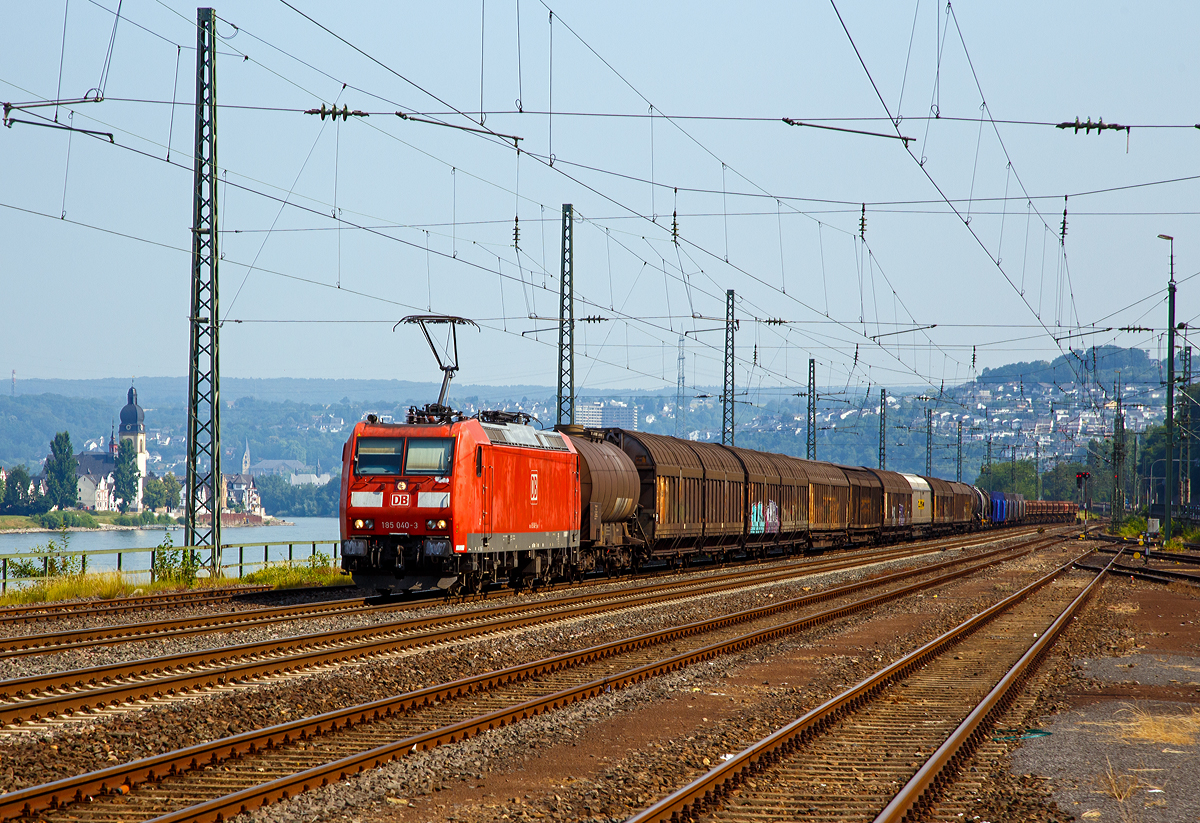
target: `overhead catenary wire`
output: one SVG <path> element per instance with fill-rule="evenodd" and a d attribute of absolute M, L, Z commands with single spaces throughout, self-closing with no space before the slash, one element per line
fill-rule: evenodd
<path fill-rule="evenodd" d="M 1041 318 L 1017 287 L 975 230 L 971 228 L 969 221 L 950 202 L 942 188 L 932 176 L 924 163 L 909 151 L 910 157 L 916 162 L 922 173 L 954 211 L 968 231 L 1004 278 L 1018 295 L 1020 299 L 1041 323 Z M 835 0 L 830 0 L 833 9 L 881 105 L 891 119 L 891 115 L 875 81 L 837 7 Z M 1045 327 L 1046 334 L 1054 339 L 1048 327 Z"/>
<path fill-rule="evenodd" d="M 144 154 L 144 152 L 141 153 Z M 252 191 L 251 189 L 250 191 Z M 240 187 L 240 186 L 239 185 L 239 187 Z"/>
<path fill-rule="evenodd" d="M 339 222 L 337 226 L 336 227 L 339 231 L 344 227 L 348 229 L 349 229 L 349 226 L 346 226 L 344 222 Z M 777 218 L 778 216 L 778 207 L 777 209 Z M 427 236 L 428 238 L 428 235 Z M 664 267 L 665 269 L 665 266 Z"/>

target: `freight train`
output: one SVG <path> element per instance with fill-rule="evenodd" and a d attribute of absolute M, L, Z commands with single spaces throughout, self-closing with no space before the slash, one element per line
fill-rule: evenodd
<path fill-rule="evenodd" d="M 411 409 L 405 423 L 384 423 L 373 415 L 356 424 L 343 449 L 340 520 L 342 568 L 363 585 L 474 594 L 495 583 L 534 588 L 558 578 L 574 579 L 591 570 L 635 570 L 647 563 L 686 564 L 693 559 L 782 554 L 833 547 L 886 543 L 1015 524 L 1068 522 L 1076 518 L 1076 503 L 1031 500 L 931 477 L 836 464 L 616 428 L 538 430 L 527 415 L 485 411 L 470 419 L 436 403 L 422 409 Z"/>

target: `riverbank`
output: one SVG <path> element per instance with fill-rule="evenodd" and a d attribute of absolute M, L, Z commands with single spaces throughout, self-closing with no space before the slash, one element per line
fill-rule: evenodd
<path fill-rule="evenodd" d="M 91 515 L 97 520 L 97 526 L 73 526 L 66 528 L 69 533 L 85 532 L 90 533 L 110 531 L 173 531 L 182 530 L 183 523 L 123 525 L 104 521 L 105 514 L 112 518 L 117 513 L 100 513 Z M 0 516 L 0 534 L 19 534 L 60 533 L 63 529 L 53 529 L 44 527 L 33 517 L 10 515 Z M 292 526 L 296 523 L 279 518 L 266 516 L 261 523 L 238 523 L 237 528 L 251 528 L 263 526 Z"/>
<path fill-rule="evenodd" d="M 228 546 L 258 546 L 245 557 L 256 562 L 261 560 L 265 545 L 270 545 L 270 560 L 286 559 L 289 555 L 289 544 L 294 544 L 292 555 L 297 558 L 312 551 L 314 542 L 319 550 L 329 552 L 328 543 L 340 539 L 340 525 L 337 518 L 292 517 L 288 523 L 277 518 L 271 528 L 252 526 L 222 526 L 222 543 Z M 184 544 L 184 531 L 178 527 L 167 531 L 160 525 L 155 527 L 93 529 L 73 530 L 68 533 L 70 552 L 89 554 L 88 571 L 116 569 L 116 552 L 125 553 L 125 569 L 149 569 L 149 552 L 164 542 L 164 537 L 169 537 L 174 547 Z M 62 543 L 59 533 L 3 531 L 0 535 L 0 556 L 14 557 L 39 551 L 51 541 Z M 231 558 L 236 557 L 237 547 L 226 551 L 232 551 Z"/>

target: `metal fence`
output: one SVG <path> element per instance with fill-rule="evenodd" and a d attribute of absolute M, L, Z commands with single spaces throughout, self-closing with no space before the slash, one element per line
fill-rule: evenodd
<path fill-rule="evenodd" d="M 1200 504 L 1196 503 L 1174 503 L 1172 507 L 1172 519 L 1177 523 L 1183 523 L 1193 527 L 1200 524 Z M 1154 503 L 1149 508 L 1151 516 L 1162 520 L 1165 516 L 1165 503 Z"/>
<path fill-rule="evenodd" d="M 115 571 L 128 579 L 148 578 L 149 582 L 154 582 L 160 574 L 157 558 L 164 552 L 190 553 L 200 569 L 207 568 L 211 550 L 207 547 L 156 547 L 36 553 L 18 553 L 0 554 L 0 593 L 6 592 L 9 585 L 33 582 L 50 576 L 51 562 L 68 558 L 80 558 L 80 571 L 87 574 L 90 558 L 116 555 Z M 248 570 L 262 569 L 270 565 L 306 563 L 318 553 L 318 547 L 330 546 L 330 556 L 335 566 L 340 564 L 341 540 L 319 540 L 315 541 L 285 541 L 222 545 L 217 564 L 220 576 L 225 577 L 227 572 L 237 568 L 237 578 L 244 577 Z M 10 575 L 10 566 L 15 566 L 18 561 L 42 563 L 42 575 Z M 126 556 L 149 556 L 149 568 L 125 568 Z M 272 557 L 273 547 L 284 547 L 288 548 L 284 558 L 282 548 L 275 548 L 276 557 Z M 231 551 L 236 550 L 237 561 L 232 562 Z M 256 554 L 261 546 L 261 555 Z"/>

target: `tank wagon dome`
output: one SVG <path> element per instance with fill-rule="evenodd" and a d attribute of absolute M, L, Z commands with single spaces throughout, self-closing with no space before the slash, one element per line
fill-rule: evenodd
<path fill-rule="evenodd" d="M 144 424 L 144 410 L 138 405 L 136 389 L 131 387 L 128 392 L 128 404 L 120 411 L 120 433 L 143 433 L 145 429 Z"/>

